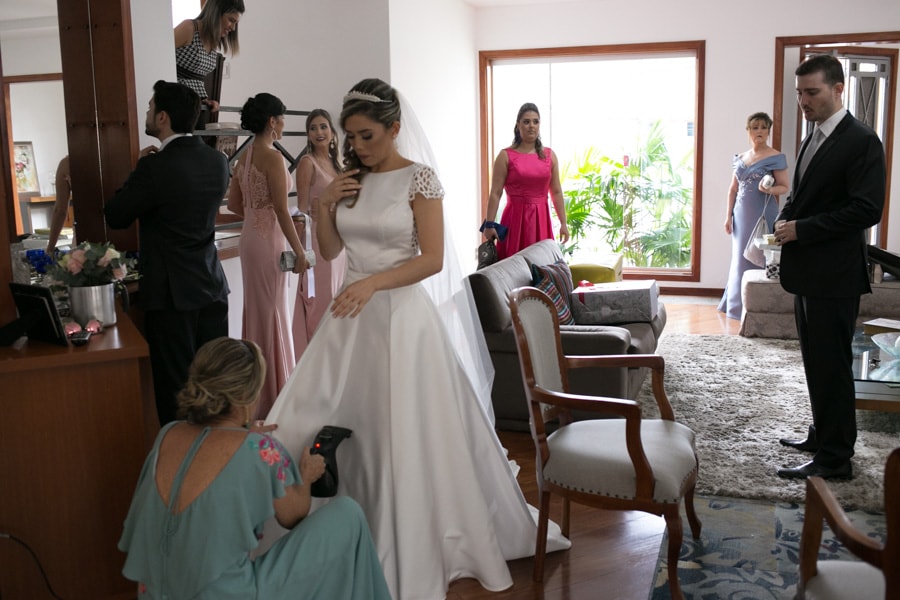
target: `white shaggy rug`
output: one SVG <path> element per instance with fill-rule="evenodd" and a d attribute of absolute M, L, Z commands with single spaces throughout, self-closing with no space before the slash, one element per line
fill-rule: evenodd
<path fill-rule="evenodd" d="M 665 388 L 678 420 L 696 431 L 700 468 L 697 489 L 698 494 L 792 502 L 802 502 L 805 496 L 805 481 L 779 479 L 775 470 L 782 466 L 796 466 L 810 459 L 811 455 L 781 446 L 778 441 L 782 437 L 804 437 L 811 420 L 809 402 L 798 342 L 794 340 L 747 338 L 728 335 L 697 335 L 673 333 L 662 335 L 657 352 L 666 359 Z M 854 480 L 828 482 L 844 507 L 882 512 L 884 503 L 883 488 L 884 463 L 890 451 L 900 445 L 900 414 L 857 411 L 858 435 L 853 462 Z M 645 416 L 658 416 L 648 378 L 639 396 Z"/>

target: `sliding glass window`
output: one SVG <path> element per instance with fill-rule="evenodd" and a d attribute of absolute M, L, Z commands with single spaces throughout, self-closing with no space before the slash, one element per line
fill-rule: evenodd
<path fill-rule="evenodd" d="M 589 262 L 592 256 L 621 252 L 627 275 L 675 280 L 698 281 L 699 231 L 703 71 L 704 42 L 673 43 L 485 52 L 480 53 L 482 84 L 483 199 L 487 197 L 491 166 L 497 153 L 511 144 L 517 111 L 524 102 L 534 102 L 541 110 L 541 138 L 545 146 L 552 148 L 558 157 L 571 240 L 563 247 L 570 261 Z"/>

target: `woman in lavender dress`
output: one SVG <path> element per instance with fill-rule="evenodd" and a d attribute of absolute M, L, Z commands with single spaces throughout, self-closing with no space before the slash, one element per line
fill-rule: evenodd
<path fill-rule="evenodd" d="M 726 233 L 732 236 L 732 257 L 728 280 L 723 296 L 717 309 L 733 319 L 740 319 L 742 313 L 741 282 L 744 272 L 758 267 L 746 259 L 742 253 L 760 216 L 764 213 L 770 230 L 778 213 L 778 196 L 789 191 L 786 155 L 768 145 L 768 141 L 772 120 L 765 112 L 757 112 L 748 117 L 746 127 L 751 145 L 750 149 L 733 157 L 734 172 L 728 194 L 728 209 L 724 227 Z M 774 179 L 774 183 L 768 187 L 764 186 L 763 178 L 770 174 Z"/>

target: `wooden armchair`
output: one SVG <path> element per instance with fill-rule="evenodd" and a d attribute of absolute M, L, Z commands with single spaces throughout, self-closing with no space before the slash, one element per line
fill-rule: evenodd
<path fill-rule="evenodd" d="M 562 352 L 557 312 L 548 296 L 535 288 L 525 287 L 514 290 L 510 296 L 510 306 L 526 395 L 530 410 L 530 427 L 537 454 L 536 464 L 539 493 L 539 517 L 533 576 L 536 582 L 542 581 L 551 492 L 563 497 L 562 533 L 568 537 L 570 501 L 605 509 L 642 511 L 665 517 L 668 534 L 668 572 L 671 597 L 683 599 L 677 574 L 678 563 L 683 535 L 680 507 L 683 497 L 692 534 L 695 539 L 700 537 L 701 524 L 694 510 L 693 497 L 699 465 L 694 446 L 694 431 L 674 421 L 674 413 L 663 388 L 664 359 L 657 355 L 564 356 Z M 654 395 L 661 414 L 661 419 L 642 419 L 640 405 L 633 400 L 571 394 L 568 385 L 568 370 L 583 367 L 648 367 L 651 371 Z M 573 408 L 622 417 L 574 421 L 570 413 Z M 549 436 L 545 424 L 558 419 L 559 427 Z"/>
<path fill-rule="evenodd" d="M 807 481 L 805 512 L 800 544 L 800 577 L 797 598 L 812 600 L 858 598 L 891 600 L 900 598 L 900 448 L 896 448 L 889 456 L 886 463 L 884 480 L 887 535 L 883 544 L 860 533 L 851 523 L 824 480 L 818 477 L 810 477 Z M 861 561 L 817 560 L 822 537 L 823 521 L 826 521 L 838 540 Z"/>

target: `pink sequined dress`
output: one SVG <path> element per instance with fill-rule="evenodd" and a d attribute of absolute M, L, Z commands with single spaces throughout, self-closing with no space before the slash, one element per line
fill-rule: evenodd
<path fill-rule="evenodd" d="M 543 147 L 544 159 L 540 159 L 536 153 L 522 153 L 510 148 L 505 150 L 508 157 L 508 170 L 504 188 L 506 196 L 506 204 L 499 223 L 508 227 L 509 231 L 505 240 L 497 244 L 498 258 L 503 259 L 539 241 L 546 239 L 554 239 L 549 208 L 549 188 L 552 171 L 552 154 L 550 148 Z"/>
<path fill-rule="evenodd" d="M 292 329 L 295 357 L 299 361 L 313 335 L 322 317 L 342 284 L 347 261 L 343 251 L 332 261 L 323 260 L 318 244 L 316 233 L 318 217 L 318 200 L 326 186 L 333 180 L 333 176 L 322 169 L 312 156 L 307 155 L 302 160 L 309 160 L 314 166 L 314 177 L 309 189 L 309 207 L 300 207 L 301 211 L 307 209 L 312 221 L 312 227 L 299 238 L 305 249 L 312 247 L 316 255 L 316 265 L 300 276 L 293 316 Z"/>
<path fill-rule="evenodd" d="M 243 312 L 242 337 L 257 343 L 267 363 L 266 380 L 261 391 L 255 419 L 264 419 L 278 394 L 290 375 L 295 363 L 289 316 L 288 273 L 281 271 L 279 261 L 281 252 L 290 248 L 277 220 L 266 175 L 252 165 L 252 145 L 235 171 L 234 182 L 240 185 L 243 201 L 244 217 L 240 246 L 240 256 L 243 284 Z M 285 176 L 290 190 L 291 178 L 285 165 Z"/>

